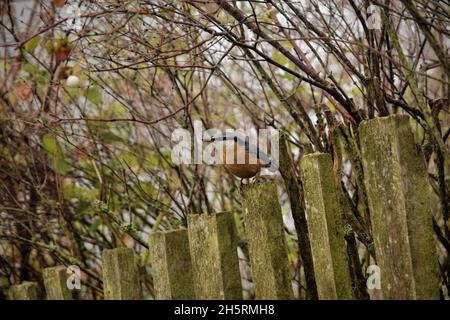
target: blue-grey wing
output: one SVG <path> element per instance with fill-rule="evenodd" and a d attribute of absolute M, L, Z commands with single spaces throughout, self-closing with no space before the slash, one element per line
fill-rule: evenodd
<path fill-rule="evenodd" d="M 239 145 L 244 147 L 249 153 L 255 156 L 256 156 L 256 158 L 260 160 L 262 164 L 266 165 L 270 165 L 271 163 L 271 159 L 266 153 L 261 150 L 258 150 L 258 147 L 248 141 L 243 139 L 239 137 L 237 137 L 237 141 L 236 141 Z"/>

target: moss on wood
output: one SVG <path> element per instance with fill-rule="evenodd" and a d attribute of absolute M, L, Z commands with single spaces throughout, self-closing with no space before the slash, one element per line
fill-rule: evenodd
<path fill-rule="evenodd" d="M 151 264 L 153 272 L 154 285 L 156 293 L 156 299 L 163 300 L 190 299 L 194 299 L 195 297 L 191 259 L 189 249 L 188 235 L 187 230 L 176 230 L 174 231 L 152 233 L 150 237 L 151 259 Z"/>
<path fill-rule="evenodd" d="M 47 268 L 43 270 L 43 275 L 45 290 L 46 290 L 47 300 L 72 300 L 72 295 L 71 291 L 67 288 L 67 270 L 65 266 L 57 266 L 55 267 Z"/>
<path fill-rule="evenodd" d="M 210 215 L 208 214 L 194 214 L 188 216 L 188 232 L 190 249 L 194 280 L 195 294 L 197 299 L 242 299 L 242 290 L 237 251 L 237 232 L 233 214 L 224 212 Z"/>
<path fill-rule="evenodd" d="M 331 155 L 323 153 L 315 153 L 304 156 L 301 161 L 301 168 L 308 225 L 311 241 L 312 252 L 317 284 L 319 299 L 352 299 L 353 297 L 351 280 L 349 266 L 344 237 L 342 210 L 341 204 L 338 200 L 338 194 L 333 176 Z"/>
<path fill-rule="evenodd" d="M 139 272 L 136 259 L 132 250 L 128 248 L 116 248 L 103 250 L 102 259 L 104 293 L 105 300 L 136 300 L 141 299 L 141 291 L 139 279 Z"/>
<path fill-rule="evenodd" d="M 419 146 L 415 143 L 408 116 L 395 115 L 362 122 L 359 129 L 363 165 L 370 212 L 372 221 L 374 241 L 377 259 L 382 274 L 381 283 L 384 299 L 439 299 L 438 278 L 438 268 L 435 244 L 433 239 L 432 220 L 430 205 L 430 188 L 423 154 Z"/>
<path fill-rule="evenodd" d="M 41 299 L 41 295 L 38 284 L 35 282 L 29 282 L 27 281 L 17 285 L 13 285 L 9 290 L 9 298 L 12 300 L 37 300 Z"/>
<path fill-rule="evenodd" d="M 276 185 L 272 182 L 264 182 L 247 186 L 243 189 L 244 221 L 246 233 L 249 245 L 249 251 L 256 299 L 291 299 L 293 295 L 290 275 L 289 273 L 287 249 L 281 210 L 276 189 Z"/>

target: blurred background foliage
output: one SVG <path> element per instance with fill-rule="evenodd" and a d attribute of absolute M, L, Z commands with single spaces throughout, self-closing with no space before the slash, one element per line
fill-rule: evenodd
<path fill-rule="evenodd" d="M 0 285 L 5 290 L 12 284 L 27 280 L 42 282 L 40 270 L 56 264 L 78 264 L 83 271 L 81 298 L 97 299 L 102 297 L 100 254 L 103 249 L 119 246 L 132 247 L 141 257 L 142 277 L 147 297 L 153 297 L 152 273 L 147 261 L 149 232 L 181 228 L 186 225 L 186 214 L 233 210 L 242 237 L 239 252 L 246 298 L 253 296 L 236 179 L 220 166 L 176 165 L 171 161 L 171 134 L 177 127 L 193 131 L 193 121 L 201 120 L 204 128 L 278 128 L 287 134 L 290 157 L 300 186 L 301 182 L 297 164 L 303 154 L 315 151 L 331 152 L 348 208 L 346 214 L 348 233 L 353 238 L 360 265 L 354 277 L 356 290 L 362 297 L 368 295 L 358 282 L 364 283 L 366 266 L 373 263 L 370 223 L 360 167 L 357 126 L 362 120 L 397 113 L 409 114 L 418 141 L 425 153 L 433 195 L 433 219 L 441 272 L 441 296 L 447 298 L 450 279 L 449 158 L 449 5 L 447 1 L 367 0 L 255 1 L 205 1 L 39 0 L 19 1 L 5 0 L 0 5 Z M 298 298 L 306 297 L 304 269 L 290 207 L 289 191 L 278 173 L 279 197 L 282 205 L 294 290 Z M 377 9 L 372 17 L 367 12 L 369 7 Z M 379 22 L 379 28 L 372 29 L 370 22 Z"/>

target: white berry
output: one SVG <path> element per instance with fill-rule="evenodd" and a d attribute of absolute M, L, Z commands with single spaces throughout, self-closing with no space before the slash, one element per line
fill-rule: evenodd
<path fill-rule="evenodd" d="M 74 75 L 71 75 L 67 78 L 66 83 L 68 87 L 76 87 L 78 86 L 80 81 L 78 77 Z"/>

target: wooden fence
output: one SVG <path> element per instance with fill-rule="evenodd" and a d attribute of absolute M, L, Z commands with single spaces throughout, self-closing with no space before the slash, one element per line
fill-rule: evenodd
<path fill-rule="evenodd" d="M 371 220 L 377 264 L 381 271 L 381 290 L 383 299 L 439 299 L 438 265 L 432 227 L 429 184 L 423 154 L 415 143 L 408 117 L 395 115 L 363 122 L 359 129 L 362 161 Z M 237 234 L 233 213 L 218 213 L 213 215 L 201 214 L 188 216 L 188 229 L 155 233 L 150 236 L 151 262 L 157 299 L 243 299 L 237 251 Z M 336 188 L 331 155 L 322 153 L 314 153 L 303 157 L 300 164 L 313 262 L 319 299 L 354 299 L 342 219 L 343 210 L 338 188 Z M 278 200 L 276 186 L 272 181 L 245 186 L 242 192 L 245 230 L 247 239 L 256 299 L 292 299 L 293 294 L 288 265 L 287 250 L 280 204 Z M 102 252 L 104 299 L 141 299 L 141 291 L 136 261 L 132 249 L 118 248 Z M 47 299 L 72 299 L 66 284 L 66 267 L 59 266 L 43 270 L 43 276 Z M 27 282 L 12 286 L 10 293 L 11 299 L 38 299 L 39 289 L 36 283 Z"/>

